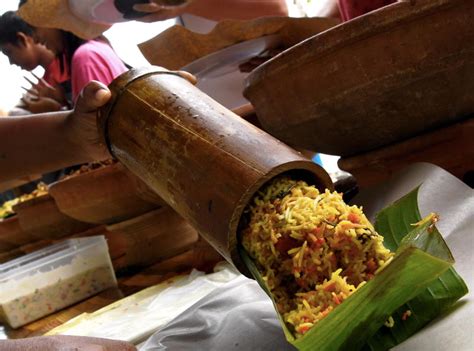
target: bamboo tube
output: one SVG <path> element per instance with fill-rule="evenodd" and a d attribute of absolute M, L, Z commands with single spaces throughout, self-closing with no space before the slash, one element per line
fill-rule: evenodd
<path fill-rule="evenodd" d="M 203 93 L 176 72 L 165 71 L 156 67 L 132 70 L 118 77 L 110 86 L 113 98 L 99 113 L 98 122 L 103 136 L 112 154 L 155 191 L 184 218 L 229 261 L 233 263 L 244 275 L 248 273 L 237 251 L 239 223 L 245 207 L 261 186 L 276 176 L 288 172 L 293 173 L 322 189 L 333 187 L 328 174 L 320 167 L 286 145 L 242 119 Z"/>

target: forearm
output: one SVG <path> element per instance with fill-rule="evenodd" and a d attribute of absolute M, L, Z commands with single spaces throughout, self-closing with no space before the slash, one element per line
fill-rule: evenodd
<path fill-rule="evenodd" d="M 193 0 L 187 7 L 185 12 L 204 17 L 212 20 L 219 21 L 227 19 L 239 19 L 244 20 L 268 16 L 288 16 L 288 9 L 284 0 L 208 0 Z"/>
<path fill-rule="evenodd" d="M 35 345 L 25 339 L 20 339 L 18 340 L 4 340 L 0 341 L 0 349 L 6 351 L 33 351 L 35 350 Z M 39 349 L 37 348 L 36 348 L 37 351 Z M 41 345 L 44 346 L 46 345 Z"/>
<path fill-rule="evenodd" d="M 43 173 L 63 168 L 75 164 L 83 163 L 88 161 L 87 156 L 80 152 L 67 130 L 67 118 L 70 112 L 61 112 L 4 118 L 0 119 L 0 182 L 9 180 L 35 173 Z"/>
<path fill-rule="evenodd" d="M 116 340 L 96 338 L 92 337 L 72 336 L 58 335 L 60 336 L 49 336 L 33 337 L 24 339 L 10 340 L 0 340 L 0 350 L 5 351 L 41 351 L 46 350 L 53 351 L 76 350 L 90 350 L 113 351 L 136 351 L 136 349 L 133 345 L 126 342 Z"/>

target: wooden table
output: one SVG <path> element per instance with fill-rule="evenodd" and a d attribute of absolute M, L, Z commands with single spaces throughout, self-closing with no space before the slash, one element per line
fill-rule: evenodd
<path fill-rule="evenodd" d="M 417 136 L 401 142 L 359 155 L 339 159 L 338 164 L 340 168 L 354 175 L 361 189 L 385 180 L 401 169 L 412 163 L 419 162 L 426 162 L 438 165 L 469 184 L 472 180 L 474 169 L 474 117 L 461 122 Z"/>
<path fill-rule="evenodd" d="M 42 335 L 56 327 L 85 312 L 91 313 L 116 301 L 146 288 L 160 283 L 167 279 L 179 274 L 184 274 L 189 272 L 194 268 L 207 272 L 211 272 L 216 263 L 224 259 L 206 242 L 200 239 L 193 248 L 183 253 L 157 263 L 134 274 L 124 275 L 118 279 L 118 288 L 111 288 L 76 304 L 17 329 L 13 329 L 0 326 L 0 339 L 15 339 Z"/>

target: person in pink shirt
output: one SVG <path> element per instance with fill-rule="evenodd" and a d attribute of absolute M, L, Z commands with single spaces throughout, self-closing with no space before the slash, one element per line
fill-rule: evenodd
<path fill-rule="evenodd" d="M 80 91 L 92 80 L 98 81 L 106 85 L 110 84 L 115 77 L 128 70 L 123 62 L 114 51 L 105 37 L 100 37 L 93 40 L 85 40 L 69 32 L 60 29 L 52 28 L 34 27 L 34 37 L 36 41 L 44 45 L 50 50 L 55 53 L 57 57 L 64 57 L 64 61 L 61 61 L 61 72 L 69 71 L 71 77 L 72 95 L 73 104 L 76 101 Z M 20 6 L 26 3 L 26 1 L 21 1 Z"/>
<path fill-rule="evenodd" d="M 400 0 L 319 0 L 318 12 L 313 15 L 317 17 L 330 17 L 339 18 L 343 21 L 347 21 L 373 11 L 379 8 L 395 3 Z"/>
<path fill-rule="evenodd" d="M 93 80 L 98 81 L 107 85 L 111 83 L 113 79 L 128 69 L 123 62 L 114 51 L 105 38 L 100 38 L 92 40 L 84 40 L 69 32 L 52 28 L 35 28 L 35 36 L 38 41 L 44 44 L 52 51 L 59 55 L 65 55 L 66 65 L 65 69 L 69 69 L 71 75 L 72 97 L 73 104 L 77 100 L 78 94 L 87 83 Z"/>
<path fill-rule="evenodd" d="M 46 67 L 45 66 L 45 70 L 44 74 L 42 78 L 44 81 L 52 86 L 54 86 L 63 84 L 70 79 L 69 75 L 66 71 L 62 72 L 61 69 L 60 58 L 56 57 L 55 57 L 53 61 Z"/>
<path fill-rule="evenodd" d="M 33 36 L 34 29 L 12 11 L 8 11 L 0 16 L 0 51 L 7 56 L 11 64 L 16 65 L 23 69 L 32 72 L 36 67 L 41 66 L 45 69 L 44 76 L 41 78 L 35 76 L 38 81 L 37 83 L 26 77 L 25 77 L 32 85 L 31 91 L 35 94 L 35 99 L 29 99 L 31 94 L 24 95 L 22 109 L 34 113 L 55 111 L 66 105 L 62 87 L 69 81 L 69 77 L 66 72 L 60 73 L 60 61 L 55 54 L 42 45 L 35 43 Z"/>
<path fill-rule="evenodd" d="M 103 83 L 107 85 L 116 77 L 127 70 L 127 68 L 108 43 L 100 40 L 90 40 L 79 46 L 72 56 L 71 69 L 72 94 L 75 101 L 79 93 L 90 81 L 95 80 Z"/>
<path fill-rule="evenodd" d="M 339 7 L 341 19 L 345 21 L 355 18 L 380 8 L 391 4 L 397 2 L 397 0 L 339 0 Z"/>

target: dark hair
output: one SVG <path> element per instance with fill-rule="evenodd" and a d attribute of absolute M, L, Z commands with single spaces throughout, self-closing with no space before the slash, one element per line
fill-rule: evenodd
<path fill-rule="evenodd" d="M 62 74 L 66 69 L 70 75 L 70 68 L 73 56 L 76 50 L 83 44 L 88 41 L 81 38 L 70 32 L 58 29 L 61 31 L 63 43 L 64 43 L 64 52 L 57 56 L 60 58 L 60 69 Z M 106 37 L 101 35 L 93 40 L 101 41 L 111 46 L 110 43 Z M 19 0 L 19 7 L 20 7 L 27 3 L 27 0 Z M 31 36 L 33 35 L 35 28 L 28 25 L 31 29 Z M 125 64 L 127 67 L 129 66 Z"/>
<path fill-rule="evenodd" d="M 17 33 L 19 32 L 23 33 L 28 36 L 32 37 L 34 34 L 34 28 L 22 19 L 13 11 L 9 11 L 0 16 L 0 44 L 11 43 L 9 44 L 19 45 Z"/>
<path fill-rule="evenodd" d="M 60 30 L 61 31 L 64 47 L 63 53 L 58 56 L 63 59 L 60 60 L 60 68 L 62 73 L 67 69 L 69 74 L 71 73 L 70 70 L 73 55 L 78 48 L 87 41 L 79 37 L 68 31 Z"/>
<path fill-rule="evenodd" d="M 61 73 L 64 73 L 66 69 L 70 75 L 70 67 L 74 53 L 80 46 L 86 42 L 86 40 L 82 39 L 70 32 L 58 29 L 61 33 L 61 35 L 64 45 L 64 49 L 63 53 L 59 54 L 58 56 L 60 60 L 60 67 Z M 27 0 L 19 0 L 19 7 L 20 7 L 27 3 Z M 31 30 L 31 36 L 33 36 L 35 29 L 34 27 L 30 26 Z"/>

